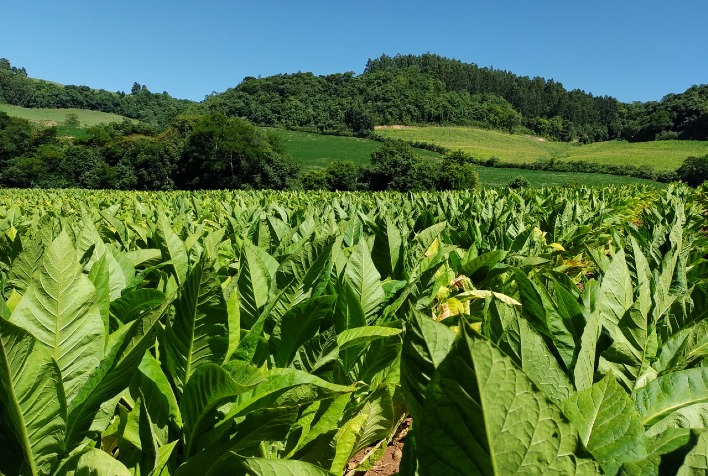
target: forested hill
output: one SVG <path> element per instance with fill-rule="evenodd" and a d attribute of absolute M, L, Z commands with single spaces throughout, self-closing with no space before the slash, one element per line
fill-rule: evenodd
<path fill-rule="evenodd" d="M 115 113 L 134 118 L 162 127 L 186 111 L 203 112 L 207 110 L 245 118 L 258 125 L 306 129 L 311 131 L 367 133 L 374 125 L 413 124 L 470 125 L 498 130 L 530 132 L 556 140 L 590 142 L 617 139 L 644 141 L 659 139 L 708 140 L 708 85 L 695 86 L 680 94 L 670 94 L 656 102 L 626 104 L 607 96 L 597 97 L 579 90 L 567 91 L 561 83 L 551 80 L 518 76 L 510 72 L 477 66 L 432 54 L 385 56 L 368 61 L 362 74 L 356 75 L 351 72 L 317 76 L 310 73 L 283 74 L 264 78 L 247 77 L 237 86 L 198 103 L 172 98 L 168 93 L 153 93 L 136 82 L 129 93 L 98 90 L 83 86 L 65 86 L 30 78 L 24 69 L 12 66 L 9 61 L 0 58 L 0 102 L 27 107 L 80 108 Z"/>
<path fill-rule="evenodd" d="M 384 56 L 368 61 L 363 74 L 356 76 L 352 73 L 317 76 L 307 73 L 280 75 L 259 79 L 249 77 L 236 87 L 204 101 L 209 108 L 228 114 L 246 117 L 259 124 L 311 128 L 329 132 L 348 128 L 356 132 L 365 130 L 373 124 L 433 124 L 470 125 L 503 130 L 527 130 L 556 140 L 590 142 L 617 139 L 640 141 L 660 139 L 708 140 L 708 85 L 695 86 L 681 94 L 672 94 L 657 102 L 627 104 L 607 96 L 597 97 L 579 90 L 567 91 L 561 83 L 541 78 L 522 77 L 509 72 L 482 67 L 430 54 L 418 56 Z"/>
<path fill-rule="evenodd" d="M 93 89 L 87 86 L 63 85 L 52 82 L 29 77 L 25 68 L 13 66 L 7 59 L 0 58 L 0 102 L 30 108 L 72 108 L 92 110 L 116 114 L 140 120 L 157 127 L 164 127 L 187 109 L 194 102 L 172 98 L 167 92 L 159 93 L 151 93 L 145 85 L 134 83 L 130 93 L 120 92 L 111 92 L 101 89 Z"/>

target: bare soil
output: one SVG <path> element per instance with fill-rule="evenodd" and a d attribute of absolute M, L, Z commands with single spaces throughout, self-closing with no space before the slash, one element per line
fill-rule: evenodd
<path fill-rule="evenodd" d="M 402 456 L 402 452 L 411 422 L 409 417 L 402 422 L 393 438 L 389 443 L 380 459 L 375 464 L 372 468 L 367 471 L 358 471 L 357 469 L 366 458 L 369 453 L 376 450 L 376 447 L 368 447 L 357 454 L 348 462 L 346 476 L 390 476 L 398 473 Z"/>
<path fill-rule="evenodd" d="M 378 125 L 373 127 L 376 130 L 389 129 L 394 130 L 413 129 L 413 127 L 412 126 L 400 125 Z"/>

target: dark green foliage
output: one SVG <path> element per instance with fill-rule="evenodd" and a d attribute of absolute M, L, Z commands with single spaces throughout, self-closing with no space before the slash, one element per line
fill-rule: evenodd
<path fill-rule="evenodd" d="M 473 158 L 461 151 L 450 152 L 443 156 L 442 162 L 423 159 L 415 155 L 412 148 L 406 143 L 399 141 L 387 141 L 382 149 L 372 153 L 371 168 L 364 172 L 362 180 L 368 182 L 371 190 L 419 191 L 432 190 L 453 190 L 474 189 L 480 187 L 480 181 L 474 167 Z"/>
<path fill-rule="evenodd" d="M 246 121 L 238 118 L 228 118 L 219 112 L 195 118 L 190 124 L 175 177 L 175 182 L 180 188 L 197 189 L 269 188 L 276 189 L 285 189 L 297 173 L 297 167 L 293 162 L 274 151 L 268 136 Z"/>
<path fill-rule="evenodd" d="M 708 180 L 708 155 L 701 157 L 690 157 L 686 159 L 676 173 L 678 179 L 694 187 L 696 187 Z"/>
<path fill-rule="evenodd" d="M 67 126 L 75 127 L 79 127 L 80 126 L 80 122 L 77 114 L 75 113 L 70 113 L 66 115 L 66 117 L 64 123 Z"/>
<path fill-rule="evenodd" d="M 373 131 L 375 123 L 373 117 L 359 108 L 352 108 L 347 110 L 344 116 L 344 121 L 346 125 L 354 134 L 363 136 L 367 135 Z"/>
<path fill-rule="evenodd" d="M 360 168 L 350 161 L 331 161 L 325 169 L 328 177 L 329 190 L 348 191 L 352 191 L 357 189 L 357 184 L 360 173 Z"/>
<path fill-rule="evenodd" d="M 301 178 L 301 184 L 305 190 L 329 190 L 329 184 L 328 180 L 329 176 L 326 170 L 322 168 L 318 168 L 316 169 L 310 170 L 303 174 Z"/>
<path fill-rule="evenodd" d="M 637 113 L 634 118 L 632 134 L 627 136 L 630 140 L 641 141 L 668 139 L 703 140 L 708 140 L 708 84 L 707 85 L 693 86 L 681 94 L 670 94 L 666 96 L 659 102 L 650 102 L 645 104 L 637 105 Z"/>
<path fill-rule="evenodd" d="M 519 176 L 515 178 L 509 183 L 508 188 L 512 189 L 516 189 L 525 188 L 529 187 L 530 185 L 529 181 L 525 177 Z"/>
<path fill-rule="evenodd" d="M 368 178 L 371 190 L 389 190 L 400 191 L 431 190 L 435 188 L 437 174 L 430 176 L 431 168 L 425 166 L 422 160 L 414 155 L 412 148 L 406 143 L 398 141 L 389 141 L 380 149 L 371 153 L 371 167 Z"/>
<path fill-rule="evenodd" d="M 7 162 L 10 158 L 18 156 L 30 151 L 34 148 L 33 131 L 33 125 L 28 121 L 8 116 L 5 112 L 0 112 L 0 164 Z"/>
<path fill-rule="evenodd" d="M 445 154 L 442 158 L 443 160 L 439 173 L 437 183 L 437 189 L 442 190 L 458 190 L 475 189 L 480 187 L 480 180 L 475 168 L 472 157 L 461 151 L 456 151 Z"/>
<path fill-rule="evenodd" d="M 361 168 L 350 161 L 332 161 L 324 168 L 313 169 L 307 172 L 302 176 L 301 180 L 303 188 L 307 190 L 349 191 L 356 191 L 359 187 L 359 183 L 362 172 Z"/>
<path fill-rule="evenodd" d="M 275 136 L 266 135 L 246 121 L 217 114 L 182 118 L 163 131 L 145 123 L 122 122 L 88 128 L 84 137 L 76 139 L 71 143 L 57 141 L 55 129 L 36 129 L 31 123 L 0 113 L 0 186 L 62 188 L 69 187 L 141 190 L 169 190 L 175 188 L 258 188 L 283 189 L 293 187 L 298 171 L 297 165 L 280 153 L 282 145 Z M 332 171 L 340 183 L 347 179 L 340 171 Z"/>

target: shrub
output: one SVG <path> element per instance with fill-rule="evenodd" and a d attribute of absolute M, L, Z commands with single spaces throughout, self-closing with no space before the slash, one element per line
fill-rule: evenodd
<path fill-rule="evenodd" d="M 522 176 L 518 176 L 512 180 L 508 185 L 508 188 L 515 189 L 526 188 L 530 186 L 530 183 L 527 178 L 526 178 Z"/>
<path fill-rule="evenodd" d="M 459 150 L 448 153 L 443 156 L 443 163 L 438 174 L 437 189 L 442 190 L 453 190 L 474 189 L 480 187 L 480 180 L 473 163 L 475 159 L 471 155 Z"/>
<path fill-rule="evenodd" d="M 701 157 L 688 157 L 683 163 L 680 168 L 675 172 L 678 179 L 694 187 L 701 185 L 704 181 L 708 180 L 708 155 Z"/>

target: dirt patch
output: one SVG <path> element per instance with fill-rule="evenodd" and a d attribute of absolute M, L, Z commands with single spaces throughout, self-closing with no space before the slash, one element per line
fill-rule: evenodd
<path fill-rule="evenodd" d="M 399 125 L 378 125 L 373 128 L 376 130 L 384 130 L 388 129 L 395 130 L 412 129 L 414 128 L 413 126 Z"/>
<path fill-rule="evenodd" d="M 377 452 L 378 446 L 369 447 L 361 451 L 348 462 L 346 476 L 389 476 L 398 473 L 402 456 L 403 448 L 409 429 L 411 422 L 411 418 L 406 418 L 401 424 L 392 440 L 388 444 L 383 453 L 375 464 L 366 471 L 356 469 L 369 459 L 372 452 Z"/>
<path fill-rule="evenodd" d="M 55 127 L 59 125 L 60 124 L 56 121 L 52 120 L 43 120 L 38 122 L 44 127 Z"/>

